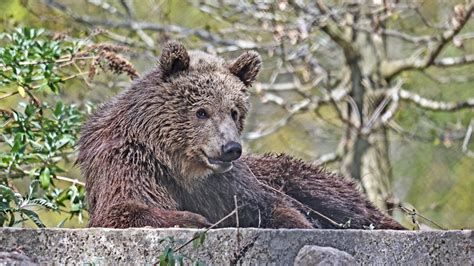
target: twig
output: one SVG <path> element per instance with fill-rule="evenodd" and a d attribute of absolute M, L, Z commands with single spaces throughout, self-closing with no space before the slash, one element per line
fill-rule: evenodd
<path fill-rule="evenodd" d="M 259 181 L 250 168 L 246 165 L 247 170 L 248 170 L 259 184 L 284 197 L 290 200 L 295 203 L 302 208 L 306 209 L 314 213 L 322 218 L 326 220 L 330 223 L 339 228 L 343 228 L 344 225 L 342 223 L 338 223 L 325 215 L 313 209 L 297 200 L 290 196 L 266 184 L 260 181 Z"/>
<path fill-rule="evenodd" d="M 405 213 L 413 217 L 417 216 L 429 222 L 434 225 L 443 230 L 447 230 L 449 229 L 432 220 L 421 214 L 414 209 L 410 210 L 409 208 L 405 207 L 401 204 L 399 204 L 398 208 L 399 208 Z M 419 225 L 419 223 L 415 220 L 417 219 L 412 218 L 415 224 L 417 224 L 418 227 Z"/>
<path fill-rule="evenodd" d="M 427 43 L 434 40 L 436 38 L 432 36 L 413 36 L 396 30 L 390 29 L 379 29 L 380 34 L 387 36 L 393 37 L 404 41 L 413 43 L 418 44 Z M 372 34 L 374 30 L 372 29 L 364 28 L 360 27 L 356 27 L 356 29 L 364 32 L 370 34 Z"/>
<path fill-rule="evenodd" d="M 472 157 L 474 158 L 474 152 L 469 150 L 468 147 L 469 142 L 472 135 L 474 124 L 474 119 L 472 119 L 467 129 L 463 142 L 462 146 L 462 150 L 467 156 Z"/>
<path fill-rule="evenodd" d="M 306 98 L 297 103 L 292 105 L 292 106 L 284 118 L 281 119 L 270 127 L 266 129 L 258 131 L 249 132 L 244 134 L 243 138 L 247 140 L 253 140 L 270 135 L 276 132 L 280 129 L 288 124 L 294 116 L 301 113 L 305 111 L 315 111 L 322 106 L 335 102 L 338 102 L 344 99 L 348 95 L 348 90 L 344 89 L 339 90 L 335 90 L 331 91 L 329 95 L 325 95 L 321 97 Z M 350 102 L 350 98 L 346 100 Z M 355 110 L 358 107 L 354 106 Z"/>
<path fill-rule="evenodd" d="M 448 77 L 440 76 L 435 76 L 425 71 L 423 71 L 419 72 L 435 82 L 441 84 L 448 84 L 452 85 L 454 83 L 466 83 L 474 81 L 474 76 L 470 75 L 464 76 L 457 76 L 451 77 L 453 76 Z"/>
<path fill-rule="evenodd" d="M 281 128 L 288 124 L 289 121 L 297 114 L 307 109 L 311 102 L 310 100 L 306 99 L 293 107 L 284 118 L 280 120 L 271 127 L 264 130 L 260 132 L 249 132 L 244 135 L 243 138 L 248 140 L 252 140 L 266 136 L 270 135 L 276 132 Z"/>
<path fill-rule="evenodd" d="M 0 100 L 2 100 L 11 96 L 15 95 L 19 93 L 18 91 L 13 91 L 15 92 L 8 93 L 1 96 L 0 95 Z"/>
<path fill-rule="evenodd" d="M 237 235 L 236 240 L 237 238 L 237 245 L 236 254 L 240 249 L 240 242 L 239 221 L 238 203 L 237 199 L 237 195 L 234 195 L 235 211 L 236 209 L 235 215 L 236 213 L 236 224 L 237 230 L 236 228 Z"/>
<path fill-rule="evenodd" d="M 237 265 L 238 261 L 239 262 L 249 249 L 255 245 L 255 241 L 258 239 L 260 235 L 257 235 L 235 253 L 233 258 L 230 262 L 230 265 Z"/>
<path fill-rule="evenodd" d="M 130 19 L 134 17 L 135 12 L 132 1 L 126 0 L 120 0 L 120 2 L 122 6 L 125 10 L 127 14 L 127 17 Z"/>
<path fill-rule="evenodd" d="M 53 178 L 59 180 L 75 184 L 82 186 L 85 186 L 85 183 L 80 181 L 76 179 L 73 179 L 68 177 L 55 175 L 52 175 Z M 38 176 L 41 174 L 37 173 L 33 173 L 30 171 L 26 170 L 22 170 L 23 173 L 28 175 L 32 174 L 36 176 Z"/>
<path fill-rule="evenodd" d="M 234 210 L 224 217 L 218 221 L 202 232 L 202 234 L 204 234 L 218 225 L 230 217 L 231 217 L 236 214 L 237 209 L 234 209 Z M 180 246 L 173 251 L 176 252 L 180 250 L 201 236 L 198 234 Z"/>
<path fill-rule="evenodd" d="M 78 179 L 72 179 L 67 177 L 55 175 L 53 175 L 53 178 L 63 181 L 69 182 L 75 184 L 82 186 L 85 186 L 85 183 L 77 180 Z"/>
<path fill-rule="evenodd" d="M 319 157 L 318 159 L 314 160 L 314 164 L 318 165 L 322 165 L 328 163 L 340 160 L 342 157 L 342 156 L 341 152 L 337 151 L 336 152 L 324 154 L 320 156 Z"/>
<path fill-rule="evenodd" d="M 452 57 L 442 58 L 434 61 L 433 65 L 439 67 L 462 66 L 461 65 L 471 64 L 474 63 L 474 55 L 463 55 L 465 56 L 456 57 Z"/>
<path fill-rule="evenodd" d="M 403 83 L 404 82 L 400 81 L 392 88 L 387 90 L 387 95 L 377 107 L 373 114 L 362 129 L 361 132 L 363 135 L 367 135 L 375 129 L 375 124 L 380 116 L 380 125 L 386 125 L 394 115 L 398 107 L 399 97 L 399 92 Z M 383 111 L 390 101 L 392 102 L 389 108 L 382 114 Z"/>
<path fill-rule="evenodd" d="M 88 0 L 89 3 L 100 8 L 101 9 L 109 13 L 110 14 L 115 15 L 118 17 L 123 17 L 124 15 L 124 14 L 115 8 L 115 7 L 104 1 L 98 0 Z"/>
<path fill-rule="evenodd" d="M 416 104 L 422 108 L 431 110 L 436 111 L 457 111 L 461 109 L 474 108 L 474 98 L 463 101 L 455 102 L 448 102 L 436 101 L 423 97 L 419 95 L 406 90 L 401 89 L 399 93 L 401 99 L 410 101 Z"/>
<path fill-rule="evenodd" d="M 444 30 L 448 28 L 446 26 L 436 25 L 430 22 L 422 13 L 418 4 L 414 9 L 416 13 L 417 13 L 424 24 L 428 27 L 436 29 L 442 29 Z"/>
<path fill-rule="evenodd" d="M 228 46 L 236 46 L 242 49 L 256 49 L 261 47 L 260 45 L 254 42 L 243 40 L 230 40 L 224 39 L 205 30 L 189 28 L 177 25 L 165 25 L 154 23 L 130 20 L 120 21 L 115 21 L 103 19 L 104 20 L 95 20 L 88 16 L 81 16 L 75 13 L 65 5 L 53 0 L 48 0 L 43 2 L 49 7 L 60 11 L 70 16 L 76 22 L 90 26 L 95 26 L 99 25 L 104 27 L 128 29 L 136 31 L 139 30 L 148 30 L 158 32 L 174 33 L 188 36 L 191 35 L 195 36 L 210 43 Z"/>
<path fill-rule="evenodd" d="M 474 8 L 474 4 L 469 4 L 462 7 L 463 11 L 458 15 L 455 10 L 453 21 L 455 22 L 452 27 L 437 36 L 436 37 L 434 42 L 428 42 L 433 45 L 429 45 L 424 49 L 425 55 L 421 58 L 415 55 L 409 58 L 397 60 L 382 61 L 381 70 L 382 75 L 388 80 L 400 73 L 407 70 L 418 69 L 422 70 L 434 64 L 436 59 L 447 44 L 451 42 L 456 35 L 463 29 L 473 12 Z"/>

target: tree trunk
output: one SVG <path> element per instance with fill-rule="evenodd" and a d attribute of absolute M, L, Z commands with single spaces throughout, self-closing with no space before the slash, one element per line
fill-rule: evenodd
<path fill-rule="evenodd" d="M 389 142 L 386 129 L 382 129 L 371 133 L 368 138 L 357 134 L 353 134 L 346 147 L 346 151 L 341 168 L 343 175 L 354 178 L 361 185 L 363 190 L 374 204 L 382 210 L 389 211 L 393 208 L 394 196 L 391 184 L 392 178 L 392 169 L 389 156 Z"/>

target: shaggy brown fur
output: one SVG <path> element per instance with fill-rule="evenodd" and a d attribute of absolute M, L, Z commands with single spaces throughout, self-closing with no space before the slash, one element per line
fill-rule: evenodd
<path fill-rule="evenodd" d="M 191 226 L 204 227 L 219 220 L 234 209 L 234 195 L 238 197 L 240 227 L 292 228 L 333 228 L 323 219 L 297 207 L 290 200 L 262 186 L 262 182 L 279 189 L 303 203 L 341 223 L 351 219 L 351 228 L 362 228 L 371 224 L 378 228 L 402 229 L 400 225 L 376 209 L 357 191 L 352 183 L 323 171 L 319 168 L 285 156 L 246 157 L 239 160 L 241 148 L 239 139 L 243 129 L 248 107 L 247 89 L 255 79 L 260 69 L 261 59 L 256 52 L 246 52 L 231 63 L 226 63 L 223 59 L 200 52 L 189 52 L 178 42 L 169 42 L 164 49 L 157 68 L 136 82 L 128 89 L 100 108 L 83 127 L 78 160 L 85 178 L 90 215 L 90 226 L 120 228 L 150 226 L 156 227 Z M 229 218 L 218 226 L 222 227 L 236 226 L 236 218 Z"/>

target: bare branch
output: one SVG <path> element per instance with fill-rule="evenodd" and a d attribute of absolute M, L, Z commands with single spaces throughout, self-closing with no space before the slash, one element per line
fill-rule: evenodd
<path fill-rule="evenodd" d="M 471 119 L 470 123 L 466 131 L 462 146 L 462 151 L 468 156 L 474 158 L 474 151 L 472 151 L 468 149 L 468 145 L 470 141 L 473 131 L 474 123 L 474 119 Z"/>
<path fill-rule="evenodd" d="M 325 215 L 311 208 L 305 204 L 304 204 L 292 197 L 258 180 L 250 168 L 246 165 L 247 169 L 252 175 L 256 181 L 258 183 L 264 187 L 289 200 L 300 207 L 304 208 L 305 209 L 309 212 L 311 212 L 315 214 L 329 222 L 338 228 L 343 228 L 344 224 L 342 223 L 338 223 L 332 219 Z"/>
<path fill-rule="evenodd" d="M 251 132 L 244 134 L 243 139 L 248 140 L 253 140 L 270 135 L 276 132 L 283 127 L 287 125 L 294 116 L 300 113 L 307 111 L 315 111 L 321 106 L 329 104 L 333 101 L 335 102 L 339 102 L 345 98 L 348 94 L 348 90 L 342 89 L 338 90 L 333 90 L 330 95 L 326 95 L 322 97 L 314 97 L 309 99 L 305 99 L 297 103 L 292 105 L 288 111 L 287 115 L 267 129 Z"/>
<path fill-rule="evenodd" d="M 460 34 L 455 37 L 460 38 L 458 39 L 462 41 L 467 40 L 474 39 L 474 32 L 469 32 L 461 34 Z"/>
<path fill-rule="evenodd" d="M 455 102 L 448 102 L 436 101 L 426 98 L 414 93 L 402 89 L 399 94 L 400 98 L 404 100 L 412 102 L 422 108 L 431 110 L 436 111 L 456 111 L 464 109 L 474 108 L 474 98 L 463 101 Z"/>
<path fill-rule="evenodd" d="M 392 119 L 397 111 L 399 106 L 399 102 L 398 91 L 396 91 L 392 96 L 392 101 L 391 103 L 385 112 L 381 117 L 380 120 L 383 125 L 385 125 L 389 123 Z"/>
<path fill-rule="evenodd" d="M 464 65 L 474 63 L 474 55 L 464 55 L 466 56 L 454 57 L 450 57 L 439 59 L 434 61 L 433 65 L 435 66 L 442 67 L 446 67 Z"/>
<path fill-rule="evenodd" d="M 321 165 L 336 161 L 340 160 L 342 158 L 342 154 L 339 152 L 334 152 L 332 153 L 324 154 L 319 157 L 318 159 L 314 160 L 314 164 L 317 165 Z"/>
<path fill-rule="evenodd" d="M 403 137 L 403 139 L 408 139 L 430 143 L 434 140 L 430 137 L 428 137 L 417 134 L 417 132 L 409 131 L 405 129 L 397 123 L 392 120 L 387 123 L 388 129 L 392 130 L 395 133 Z"/>
<path fill-rule="evenodd" d="M 346 145 L 346 141 L 347 141 L 346 137 L 343 137 L 340 141 L 337 147 L 335 152 L 322 155 L 317 159 L 314 162 L 315 165 L 321 165 L 337 161 L 339 161 L 342 159 L 344 152 L 344 146 Z"/>
<path fill-rule="evenodd" d="M 254 42 L 245 40 L 228 40 L 220 37 L 205 30 L 188 28 L 181 26 L 169 24 L 165 25 L 154 23 L 130 20 L 126 21 L 115 21 L 103 19 L 99 20 L 86 16 L 81 16 L 75 13 L 66 6 L 54 0 L 44 0 L 46 5 L 50 7 L 65 13 L 71 17 L 76 22 L 90 26 L 101 26 L 111 28 L 123 28 L 136 31 L 151 30 L 149 31 L 172 33 L 188 36 L 192 35 L 216 45 L 231 46 L 237 47 L 240 49 L 253 49 L 262 48 L 263 44 L 258 44 Z"/>
<path fill-rule="evenodd" d="M 425 43 L 430 42 L 435 40 L 437 38 L 434 36 L 413 36 L 396 30 L 388 29 L 381 29 L 381 34 L 384 35 L 400 39 L 409 42 L 417 44 Z M 363 31 L 370 32 L 366 30 L 365 30 Z"/>
<path fill-rule="evenodd" d="M 73 179 L 68 177 L 55 175 L 52 175 L 53 178 L 59 180 L 74 184 L 80 185 L 81 186 L 85 186 L 85 183 L 80 181 L 77 179 Z M 23 173 L 27 175 L 33 174 L 33 175 L 37 176 L 41 175 L 38 173 L 34 173 L 26 170 L 22 170 Z"/>
<path fill-rule="evenodd" d="M 421 71 L 422 74 L 426 76 L 430 79 L 437 83 L 442 84 L 464 83 L 465 83 L 474 81 L 474 76 L 470 75 L 466 76 L 451 76 L 447 77 L 441 76 L 435 76 L 425 71 Z"/>
<path fill-rule="evenodd" d="M 437 25 L 434 24 L 429 21 L 428 20 L 422 13 L 420 9 L 420 6 L 416 6 L 414 9 L 416 13 L 417 13 L 424 24 L 428 27 L 437 29 L 441 29 L 446 30 L 447 28 L 447 26 Z"/>
<path fill-rule="evenodd" d="M 124 15 L 123 13 L 116 9 L 116 8 L 105 1 L 99 0 L 88 0 L 88 3 L 92 4 L 109 13 L 110 14 L 115 15 L 119 17 L 123 17 Z"/>
<path fill-rule="evenodd" d="M 135 13 L 135 10 L 133 6 L 133 1 L 127 0 L 120 0 L 120 2 L 122 6 L 125 10 L 129 19 L 133 18 Z"/>
<path fill-rule="evenodd" d="M 257 132 L 249 132 L 245 134 L 244 133 L 243 139 L 249 140 L 253 140 L 266 136 L 270 135 L 276 132 L 280 129 L 288 124 L 289 122 L 295 115 L 300 113 L 308 109 L 308 107 L 311 103 L 311 101 L 307 99 L 305 99 L 298 104 L 293 107 L 284 118 L 275 123 L 274 125 L 264 130 Z"/>
<path fill-rule="evenodd" d="M 368 135 L 372 131 L 377 128 L 383 125 L 386 125 L 394 115 L 398 107 L 399 97 L 398 95 L 401 88 L 403 82 L 399 81 L 395 86 L 387 91 L 387 95 L 377 107 L 370 118 L 361 130 L 361 134 Z M 382 114 L 389 102 L 392 103 L 388 109 Z M 379 122 L 377 127 L 377 121 Z"/>
<path fill-rule="evenodd" d="M 387 60 L 382 61 L 381 66 L 381 73 L 387 80 L 404 71 L 415 69 L 424 69 L 432 65 L 442 50 L 464 27 L 471 16 L 474 9 L 474 4 L 469 4 L 469 5 L 456 8 L 453 17 L 453 24 L 451 28 L 438 35 L 434 44 L 430 45 L 426 49 L 426 55 L 421 59 L 417 56 L 412 56 L 409 58 L 404 59 L 387 61 Z M 462 8 L 462 12 L 458 10 Z"/>

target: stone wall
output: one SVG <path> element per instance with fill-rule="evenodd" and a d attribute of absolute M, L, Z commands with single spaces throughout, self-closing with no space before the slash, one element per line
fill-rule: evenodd
<path fill-rule="evenodd" d="M 242 262 L 246 264 L 258 264 L 267 263 L 281 265 L 290 265 L 296 261 L 300 264 L 306 264 L 313 259 L 312 264 L 318 261 L 342 261 L 343 264 L 355 261 L 360 264 L 431 264 L 474 265 L 474 236 L 471 230 L 457 231 L 407 231 L 403 232 L 386 230 L 375 231 L 359 230 L 287 230 L 239 229 L 240 236 L 237 242 L 237 229 L 216 229 L 208 232 L 203 245 L 197 248 L 190 244 L 181 249 L 178 253 L 207 264 L 229 264 L 229 262 Z M 30 262 L 83 263 L 103 264 L 107 263 L 136 264 L 155 263 L 159 261 L 159 256 L 167 246 L 175 248 L 189 240 L 200 230 L 186 229 L 149 229 L 145 228 L 121 230 L 115 229 L 26 229 L 3 228 L 0 232 L 0 261 L 14 260 L 14 256 L 29 259 Z M 320 248 L 320 247 L 331 247 L 334 249 Z"/>

